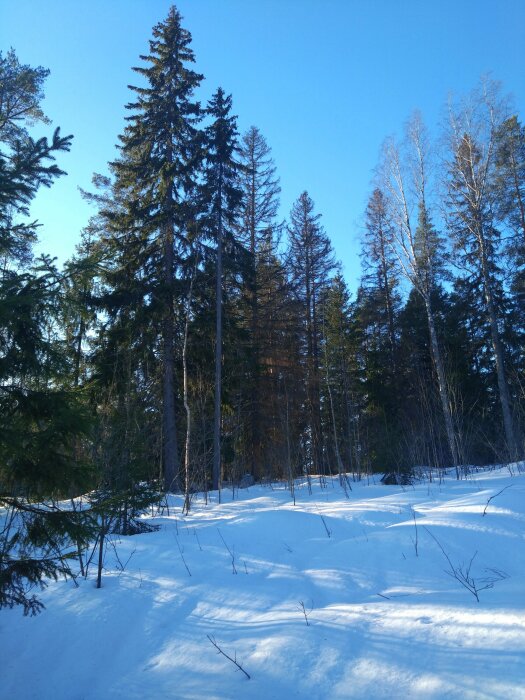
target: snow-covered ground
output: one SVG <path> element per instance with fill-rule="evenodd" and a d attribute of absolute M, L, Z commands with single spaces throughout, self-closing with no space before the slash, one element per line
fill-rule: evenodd
<path fill-rule="evenodd" d="M 12 700 L 206 699 L 216 699 L 456 698 L 525 699 L 525 475 L 505 468 L 480 472 L 459 482 L 449 475 L 444 482 L 426 482 L 406 487 L 360 482 L 347 497 L 335 479 L 324 488 L 314 481 L 311 495 L 305 483 L 297 486 L 295 507 L 285 486 L 257 486 L 235 494 L 224 490 L 221 504 L 196 497 L 189 517 L 181 517 L 182 499 L 173 497 L 170 511 L 153 519 L 160 531 L 121 539 L 117 549 L 120 565 L 111 546 L 107 549 L 102 590 L 94 588 L 95 565 L 77 589 L 72 582 L 51 583 L 41 596 L 47 609 L 36 618 L 24 618 L 19 609 L 0 611 L 0 696 Z M 494 582 L 476 597 L 445 571 L 467 566 L 477 551 L 469 572 L 477 588 Z M 209 638 L 244 668 L 250 680 L 214 648 Z M 499 492 L 485 511 L 488 499 Z"/>

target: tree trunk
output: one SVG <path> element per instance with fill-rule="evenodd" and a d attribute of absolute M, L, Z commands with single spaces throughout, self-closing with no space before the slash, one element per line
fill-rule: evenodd
<path fill-rule="evenodd" d="M 518 459 L 518 451 L 512 416 L 511 403 L 505 374 L 503 346 L 501 342 L 497 319 L 488 271 L 488 267 L 483 244 L 483 240 L 480 236 L 479 240 L 482 272 L 483 284 L 486 307 L 490 327 L 492 348 L 494 353 L 495 362 L 499 395 L 503 418 L 508 455 L 512 461 Z"/>
<path fill-rule="evenodd" d="M 173 271 L 174 263 L 173 240 L 173 229 L 168 225 L 164 240 L 164 264 L 165 302 L 163 328 L 163 461 L 164 490 L 168 492 L 174 489 L 178 477 L 179 467 L 177 440 L 174 379 L 175 373 L 174 323 L 173 300 Z"/>
<path fill-rule="evenodd" d="M 190 508 L 190 459 L 191 437 L 191 410 L 189 400 L 187 354 L 189 329 L 192 301 L 193 286 L 196 273 L 197 263 L 197 255 L 196 255 L 194 268 L 187 297 L 185 327 L 182 357 L 183 363 L 183 398 L 186 415 L 186 435 L 184 457 L 185 498 L 184 502 L 183 511 L 188 515 Z"/>
<path fill-rule="evenodd" d="M 387 267 L 386 256 L 387 258 L 383 231 L 381 229 L 380 233 L 381 273 L 385 290 L 385 301 L 387 313 L 388 329 L 389 340 L 391 356 L 392 368 L 394 375 L 396 372 L 396 346 L 393 308 L 391 296 L 390 281 Z"/>
<path fill-rule="evenodd" d="M 431 345 L 431 352 L 438 379 L 438 386 L 441 404 L 443 412 L 446 433 L 450 451 L 458 480 L 459 478 L 459 460 L 448 390 L 444 368 L 440 349 L 437 338 L 433 313 L 429 296 L 427 294 L 424 298 L 427 316 Z"/>
<path fill-rule="evenodd" d="M 215 394 L 214 417 L 213 463 L 212 482 L 214 490 L 218 490 L 220 486 L 221 462 L 221 400 L 222 378 L 222 278 L 223 274 L 222 269 L 222 213 L 221 209 L 222 199 L 221 182 L 219 182 L 219 206 L 217 240 L 216 283 L 216 336 L 215 359 Z M 222 172 L 219 176 L 220 180 L 222 179 Z"/>
<path fill-rule="evenodd" d="M 97 577 L 97 581 L 96 588 L 99 589 L 101 588 L 101 584 L 103 563 L 103 553 L 105 537 L 105 527 L 106 523 L 104 514 L 102 514 L 101 519 L 101 523 L 99 535 L 99 553 L 98 558 Z"/>
<path fill-rule="evenodd" d="M 251 344 L 253 368 L 253 381 L 251 403 L 252 403 L 251 420 L 252 446 L 251 467 L 253 477 L 259 477 L 262 470 L 261 459 L 262 446 L 261 441 L 261 420 L 260 405 L 261 401 L 260 380 L 260 344 L 259 311 L 258 270 L 255 211 L 256 204 L 255 195 L 255 170 L 253 170 L 251 188 L 250 252 L 252 257 L 253 265 L 252 274 L 253 274 L 251 294 Z"/>
<path fill-rule="evenodd" d="M 346 483 L 346 476 L 341 457 L 339 447 L 334 405 L 332 392 L 330 383 L 330 379 L 328 367 L 328 363 L 326 360 L 326 382 L 329 398 L 333 437 L 339 480 L 340 484 Z"/>
<path fill-rule="evenodd" d="M 323 439 L 321 417 L 320 392 L 320 381 L 319 358 L 317 308 L 316 289 L 314 284 L 312 284 L 311 294 L 312 298 L 312 375 L 311 379 L 312 383 L 312 429 L 314 445 L 315 465 L 315 471 L 319 473 L 324 470 L 322 445 Z"/>
<path fill-rule="evenodd" d="M 305 276 L 305 286 L 306 296 L 305 300 L 306 312 L 307 355 L 306 359 L 307 373 L 307 386 L 308 414 L 310 433 L 310 470 L 314 473 L 318 472 L 316 442 L 314 408 L 315 399 L 314 396 L 314 367 L 313 336 L 314 332 L 313 323 L 313 304 L 311 286 L 311 280 L 309 251 L 307 246 L 306 253 Z"/>

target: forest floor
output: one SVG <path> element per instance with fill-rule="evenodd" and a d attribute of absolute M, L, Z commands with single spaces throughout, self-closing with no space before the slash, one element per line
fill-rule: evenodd
<path fill-rule="evenodd" d="M 102 589 L 95 589 L 96 565 L 92 564 L 87 580 L 51 582 L 41 597 L 47 608 L 38 617 L 23 617 L 19 609 L 0 611 L 1 696 L 15 700 L 95 700 L 167 698 L 180 700 L 249 699 L 430 698 L 525 699 L 525 473 L 516 466 L 479 471 L 458 482 L 451 473 L 441 481 L 425 481 L 406 487 L 380 485 L 378 478 L 354 483 L 348 497 L 335 478 L 323 487 L 314 479 L 311 494 L 305 481 L 296 483 L 296 506 L 284 485 L 256 486 L 237 492 L 223 491 L 221 504 L 214 492 L 208 504 L 197 495 L 187 518 L 181 515 L 182 497 L 170 497 L 170 511 L 149 519 L 159 531 L 114 539 L 106 551 Z M 249 678 L 213 646 L 213 641 L 243 668 Z"/>

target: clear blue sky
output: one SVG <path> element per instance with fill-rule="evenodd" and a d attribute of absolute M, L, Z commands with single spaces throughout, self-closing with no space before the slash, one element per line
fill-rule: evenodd
<path fill-rule="evenodd" d="M 482 74 L 489 72 L 514 94 L 518 113 L 525 119 L 525 0 L 180 0 L 176 3 L 192 36 L 198 69 L 206 78 L 199 96 L 204 103 L 219 85 L 232 94 L 241 132 L 253 124 L 259 127 L 272 149 L 282 186 L 282 215 L 286 217 L 294 200 L 306 188 L 314 200 L 353 290 L 360 272 L 358 237 L 380 146 L 386 136 L 399 131 L 409 114 L 418 107 L 431 129 L 441 122 L 448 93 L 462 94 L 473 89 Z M 69 175 L 39 196 L 32 213 L 42 221 L 41 237 L 43 250 L 64 260 L 72 253 L 91 211 L 79 196 L 77 187 L 89 188 L 92 172 L 105 172 L 124 124 L 124 106 L 131 96 L 126 85 L 137 82 L 130 66 L 141 64 L 137 56 L 147 52 L 152 26 L 165 18 L 172 1 L 159 0 L 0 0 L 0 50 L 14 47 L 21 62 L 50 68 L 44 107 L 49 117 L 67 133 L 75 134 L 72 151 L 59 160 Z M 41 127 L 42 134 L 50 133 L 50 127 Z"/>

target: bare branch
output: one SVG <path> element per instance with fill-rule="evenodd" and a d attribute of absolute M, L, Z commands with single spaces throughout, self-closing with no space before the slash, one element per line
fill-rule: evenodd
<path fill-rule="evenodd" d="M 237 574 L 237 570 L 235 564 L 235 557 L 234 550 L 230 549 L 223 537 L 221 532 L 220 531 L 218 527 L 217 530 L 221 539 L 229 554 L 230 554 L 232 566 L 232 572 L 233 574 Z"/>
<path fill-rule="evenodd" d="M 305 606 L 305 605 L 303 601 L 299 601 L 299 608 L 302 612 L 305 618 L 306 624 L 307 626 L 311 626 L 308 619 L 308 615 L 312 612 L 313 608 L 313 605 L 307 613 Z"/>
<path fill-rule="evenodd" d="M 510 488 L 511 484 L 509 484 L 497 493 L 492 496 L 488 499 L 482 515 L 485 516 L 488 507 L 491 501 L 502 493 L 508 488 Z"/>
<path fill-rule="evenodd" d="M 242 666 L 241 664 L 236 661 L 236 654 L 234 658 L 233 658 L 224 652 L 220 647 L 213 636 L 207 635 L 208 640 L 210 641 L 212 645 L 216 648 L 218 653 L 226 658 L 234 664 L 239 670 L 243 672 L 248 679 L 252 678 L 250 676 Z"/>

